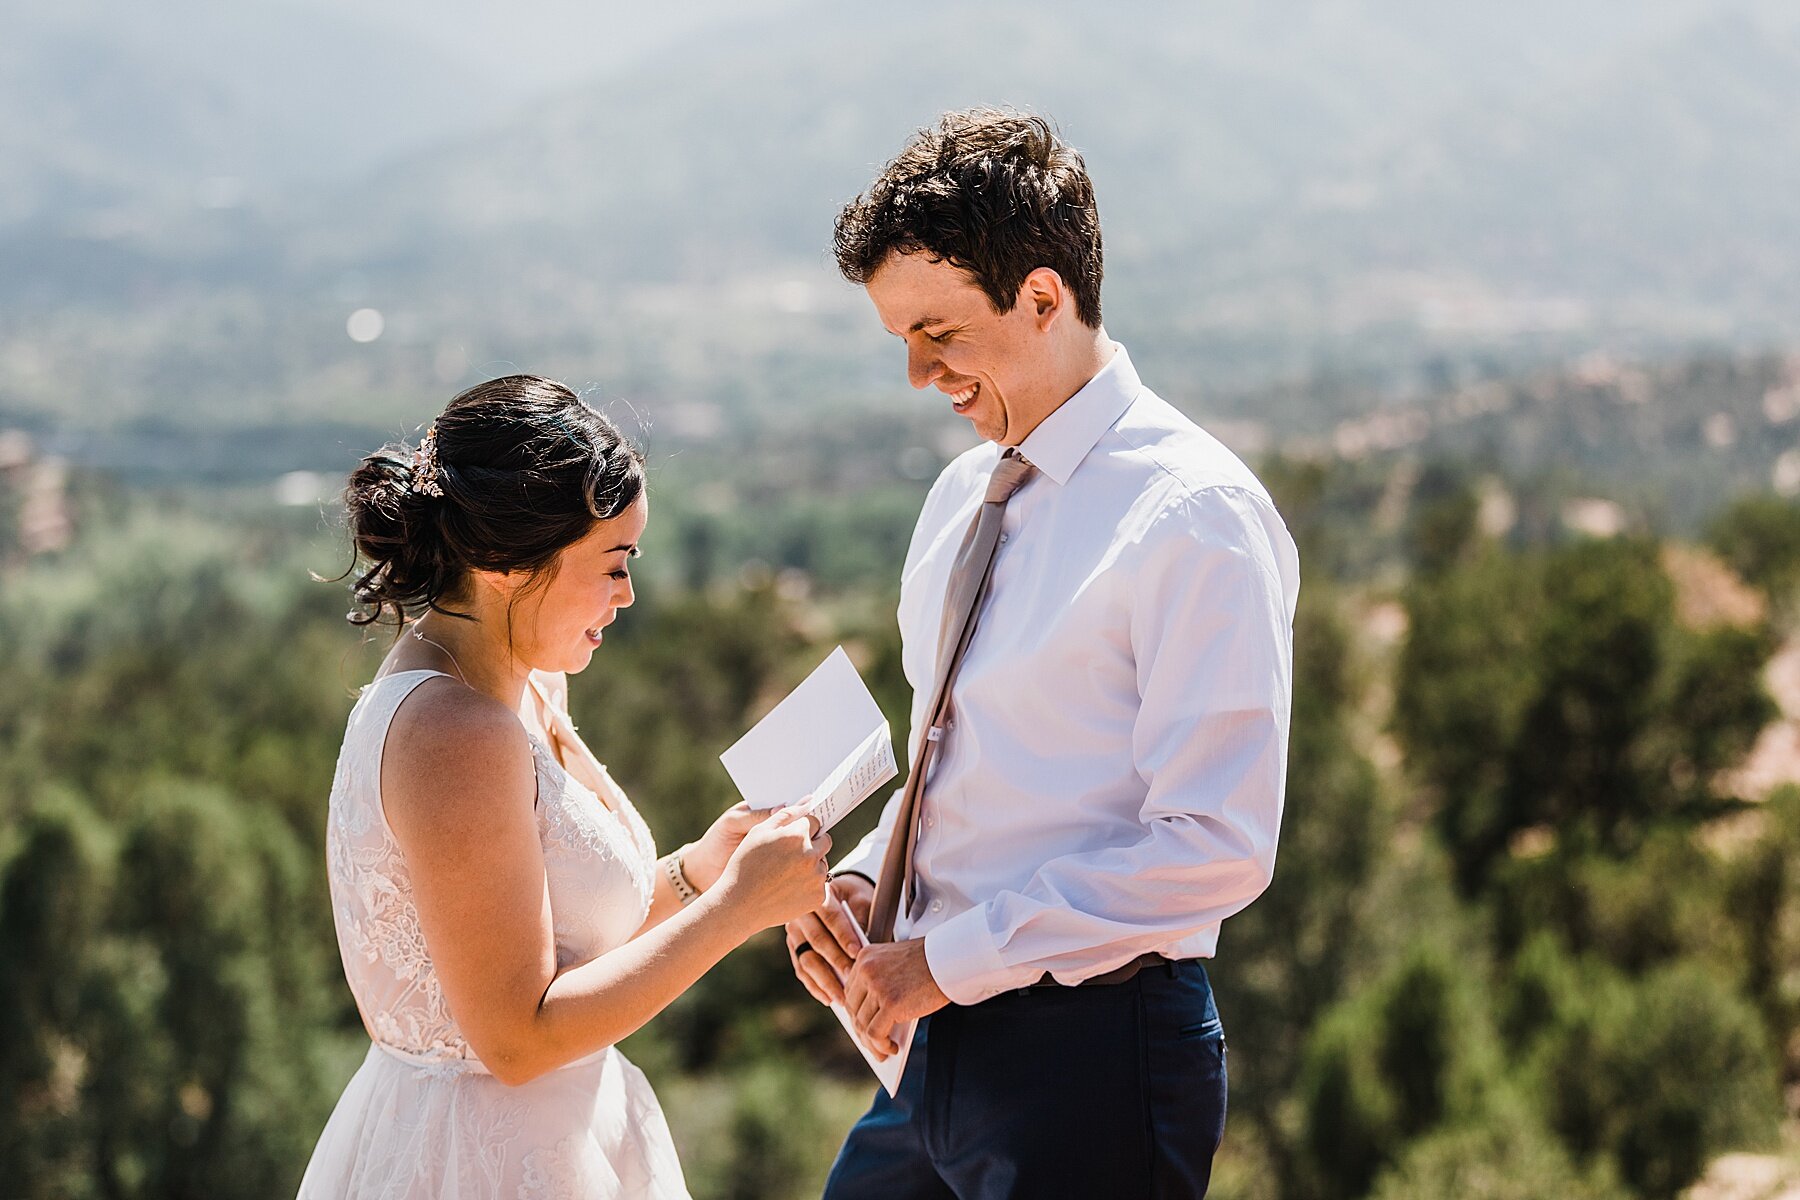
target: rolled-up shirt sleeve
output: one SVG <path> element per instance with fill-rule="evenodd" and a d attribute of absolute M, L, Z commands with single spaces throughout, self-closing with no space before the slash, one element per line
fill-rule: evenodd
<path fill-rule="evenodd" d="M 1131 755 L 1144 788 L 1140 836 L 1045 861 L 1022 889 L 1001 892 L 934 927 L 924 937 L 928 964 L 940 988 L 956 1003 L 971 1004 L 1049 974 L 1069 985 L 1170 945 L 1242 910 L 1271 883 L 1283 805 L 1292 682 L 1292 629 L 1299 567 L 1291 538 L 1267 498 L 1243 488 L 1215 487 L 1192 494 L 1165 509 L 1144 534 L 1131 586 L 1129 637 L 1140 704 L 1131 735 Z"/>

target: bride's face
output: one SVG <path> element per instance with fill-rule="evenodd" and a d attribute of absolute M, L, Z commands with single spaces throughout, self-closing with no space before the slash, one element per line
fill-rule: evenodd
<path fill-rule="evenodd" d="M 648 515 L 647 498 L 643 495 L 617 517 L 596 523 L 589 533 L 563 550 L 552 572 L 518 592 L 511 613 L 512 645 L 517 657 L 534 669 L 575 673 L 585 669 L 619 610 L 631 605 L 635 599 L 628 561 L 636 556 Z"/>

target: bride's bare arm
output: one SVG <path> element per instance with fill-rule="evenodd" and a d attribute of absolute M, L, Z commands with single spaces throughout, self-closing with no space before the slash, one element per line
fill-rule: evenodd
<path fill-rule="evenodd" d="M 667 865 L 674 853 L 658 858 L 653 886 L 652 901 L 643 924 L 633 937 L 641 936 L 682 911 L 686 906 L 676 891 L 667 873 Z M 684 870 L 684 875 L 690 880 L 690 884 L 702 897 L 715 886 L 716 881 L 704 881 L 693 878 L 696 873 L 691 870 Z M 687 903 L 692 904 L 699 902 L 697 898 Z"/>
<path fill-rule="evenodd" d="M 557 975 L 548 889 L 534 810 L 536 783 L 530 745 L 516 717 L 497 702 L 445 681 L 423 683 L 403 704 L 390 730 L 381 770 L 382 803 L 410 870 L 423 935 L 452 1012 L 476 1054 L 500 1082 L 516 1085 L 616 1042 L 639 1028 L 752 933 L 817 907 L 824 893 L 826 837 L 815 837 L 806 818 L 775 818 L 752 829 L 715 885 L 692 903 L 623 945 Z"/>

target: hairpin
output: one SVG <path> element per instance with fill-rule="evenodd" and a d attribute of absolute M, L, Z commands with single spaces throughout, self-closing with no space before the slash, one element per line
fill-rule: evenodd
<path fill-rule="evenodd" d="M 413 453 L 411 467 L 410 490 L 436 497 L 442 497 L 444 493 L 438 480 L 441 470 L 437 456 L 436 428 L 434 422 L 428 429 L 418 448 Z"/>

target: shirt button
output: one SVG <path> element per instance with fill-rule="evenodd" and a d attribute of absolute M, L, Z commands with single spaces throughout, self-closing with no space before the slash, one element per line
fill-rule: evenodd
<path fill-rule="evenodd" d="M 943 902 L 940 900 L 933 900 L 930 905 L 930 911 L 935 912 L 941 912 L 943 908 Z"/>
<path fill-rule="evenodd" d="M 935 819 L 929 816 L 925 818 L 924 823 L 927 828 L 933 827 L 935 823 Z"/>
<path fill-rule="evenodd" d="M 1003 532 L 999 537 L 999 541 L 1003 544 L 1009 542 L 1010 535 Z"/>

